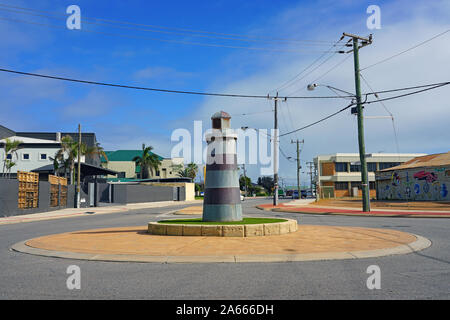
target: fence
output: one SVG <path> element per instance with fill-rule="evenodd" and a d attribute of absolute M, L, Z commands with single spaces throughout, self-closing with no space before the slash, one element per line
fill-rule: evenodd
<path fill-rule="evenodd" d="M 39 174 L 35 173 L 19 171 L 17 173 L 17 179 L 19 183 L 18 198 L 18 208 L 21 209 L 37 208 L 39 199 Z"/>
<path fill-rule="evenodd" d="M 52 175 L 49 175 L 50 191 L 50 206 L 52 207 L 63 206 L 63 207 L 67 206 L 67 179 L 65 178 Z"/>

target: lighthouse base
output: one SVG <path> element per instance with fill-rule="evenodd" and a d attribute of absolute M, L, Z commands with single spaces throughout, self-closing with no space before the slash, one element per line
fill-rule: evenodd
<path fill-rule="evenodd" d="M 202 220 L 210 222 L 215 221 L 219 222 L 234 221 L 242 221 L 242 208 L 241 204 L 228 204 L 224 205 L 216 204 L 204 204 L 203 209 L 203 213 Z"/>

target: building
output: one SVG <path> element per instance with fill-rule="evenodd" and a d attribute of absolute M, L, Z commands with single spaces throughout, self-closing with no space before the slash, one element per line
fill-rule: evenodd
<path fill-rule="evenodd" d="M 17 164 L 10 169 L 10 177 L 15 178 L 17 171 L 38 172 L 41 180 L 50 174 L 54 174 L 53 160 L 56 154 L 61 149 L 61 138 L 65 136 L 71 136 L 76 142 L 78 139 L 78 133 L 74 132 L 17 132 L 0 125 L 0 175 L 5 170 L 3 165 L 6 159 L 4 147 L 6 139 L 20 141 L 19 149 L 16 153 L 8 155 L 9 159 Z M 81 156 L 81 177 L 106 174 L 107 172 L 114 175 L 114 171 L 107 171 L 100 169 L 100 157 L 97 153 L 92 155 Z M 81 133 L 81 141 L 88 147 L 93 147 L 98 145 L 95 133 Z"/>
<path fill-rule="evenodd" d="M 347 197 L 354 196 L 361 196 L 361 169 L 359 153 L 336 153 L 328 155 L 320 155 L 313 159 L 316 170 L 316 177 L 315 181 L 317 194 L 319 198 Z M 376 171 L 385 169 L 399 165 L 418 156 L 422 156 L 425 154 L 406 154 L 375 153 L 366 155 L 368 170 L 370 197 L 376 197 L 375 174 Z M 356 187 L 358 191 L 356 195 L 354 192 Z"/>
<path fill-rule="evenodd" d="M 102 157 L 101 159 L 103 167 L 115 171 L 119 173 L 119 178 L 135 179 L 140 178 L 140 166 L 137 166 L 133 159 L 138 156 L 142 156 L 142 150 L 118 150 L 116 151 L 106 151 L 107 160 Z M 150 172 L 150 178 L 159 178 L 163 179 L 168 178 L 178 178 L 178 172 L 179 166 L 183 166 L 184 158 L 164 158 L 158 155 L 157 156 L 161 163 L 159 169 L 154 172 Z"/>
<path fill-rule="evenodd" d="M 438 201 L 450 201 L 449 191 L 450 185 L 450 152 L 445 153 L 417 157 L 398 166 L 382 170 L 376 173 L 377 189 L 377 199 L 384 200 L 409 200 L 415 201 L 419 200 Z"/>

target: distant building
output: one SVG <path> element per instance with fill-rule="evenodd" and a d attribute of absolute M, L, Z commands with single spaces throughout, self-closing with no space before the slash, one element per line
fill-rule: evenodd
<path fill-rule="evenodd" d="M 398 166 L 382 170 L 376 173 L 377 189 L 377 199 L 384 200 L 418 200 L 441 201 L 450 201 L 449 189 L 450 187 L 450 152 L 445 153 L 417 157 Z"/>
<path fill-rule="evenodd" d="M 3 164 L 5 160 L 5 154 L 4 147 L 7 138 L 10 140 L 22 141 L 16 154 L 10 154 L 9 158 L 17 164 L 11 168 L 11 177 L 15 177 L 17 171 L 40 172 L 42 168 L 47 174 L 53 171 L 53 159 L 58 151 L 61 147 L 61 138 L 65 136 L 71 136 L 76 142 L 78 138 L 78 133 L 70 132 L 17 132 L 0 125 L 0 173 L 3 173 Z M 93 147 L 97 145 L 95 133 L 82 133 L 81 138 L 82 142 L 88 147 Z M 81 156 L 81 162 L 85 163 L 91 167 L 96 167 L 100 165 L 100 155 L 90 155 L 85 157 Z"/>
<path fill-rule="evenodd" d="M 357 196 L 361 196 L 361 169 L 359 153 L 336 153 L 328 155 L 320 155 L 313 159 L 316 170 L 316 177 L 315 181 L 317 194 L 321 198 L 345 197 L 356 196 L 353 192 L 357 188 L 358 192 Z M 422 156 L 426 154 L 406 154 L 375 153 L 366 155 L 368 170 L 370 197 L 376 197 L 375 174 L 376 171 L 385 169 L 399 165 L 418 156 Z"/>
<path fill-rule="evenodd" d="M 103 167 L 115 171 L 119 173 L 118 177 L 121 178 L 136 179 L 140 178 L 140 173 L 141 169 L 132 159 L 138 156 L 142 156 L 142 150 L 119 150 L 115 151 L 106 151 L 107 160 L 102 157 L 101 159 Z M 178 169 L 180 165 L 183 166 L 184 158 L 164 158 L 158 155 L 157 156 L 161 162 L 161 166 L 155 172 L 149 172 L 150 176 L 147 178 L 159 178 L 163 179 L 168 178 L 179 178 Z"/>

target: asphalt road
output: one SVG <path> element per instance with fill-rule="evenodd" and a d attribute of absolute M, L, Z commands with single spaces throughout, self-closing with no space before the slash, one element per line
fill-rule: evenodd
<path fill-rule="evenodd" d="M 404 218 L 379 218 L 308 215 L 280 213 L 267 213 L 253 207 L 257 204 L 270 202 L 270 200 L 245 200 L 244 205 L 245 215 L 258 216 L 269 215 L 296 218 L 302 224 L 351 226 L 391 228 L 421 235 L 431 240 L 432 246 L 420 252 L 398 256 L 351 260 L 277 263 L 167 264 L 151 263 L 94 262 L 34 256 L 11 251 L 10 246 L 19 241 L 45 235 L 94 228 L 144 225 L 148 222 L 168 216 L 176 207 L 158 208 L 92 216 L 5 225 L 0 226 L 0 299 L 289 299 L 450 299 L 450 219 Z M 68 290 L 66 286 L 67 275 L 66 270 L 69 265 L 78 265 L 81 270 L 81 290 Z M 365 284 L 369 275 L 366 271 L 369 265 L 379 265 L 381 272 L 381 289 L 369 290 Z"/>

